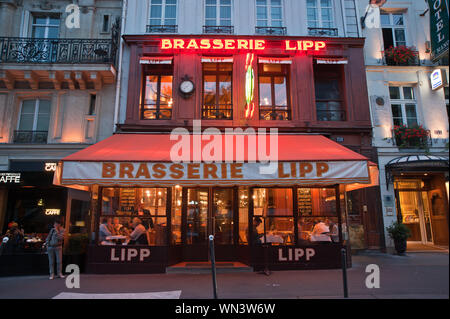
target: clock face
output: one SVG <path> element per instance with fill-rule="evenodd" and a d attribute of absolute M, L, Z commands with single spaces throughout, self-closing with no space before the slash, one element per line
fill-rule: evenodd
<path fill-rule="evenodd" d="M 186 80 L 187 81 L 183 81 L 180 85 L 180 88 L 181 92 L 185 94 L 189 94 L 193 92 L 194 88 L 194 83 L 192 81 Z"/>

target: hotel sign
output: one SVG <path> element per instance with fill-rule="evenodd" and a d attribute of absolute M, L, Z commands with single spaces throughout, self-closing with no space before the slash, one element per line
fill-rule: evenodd
<path fill-rule="evenodd" d="M 115 186 L 113 185 L 131 186 L 135 185 L 148 186 L 155 185 L 168 187 L 176 185 L 187 186 L 210 185 L 294 185 L 318 185 L 365 183 L 370 182 L 368 165 L 367 161 L 285 162 L 273 163 L 275 170 L 270 173 L 263 173 L 262 166 L 267 167 L 268 164 L 247 162 L 243 163 L 185 163 L 141 162 L 72 162 L 64 162 L 62 177 L 62 185 L 90 185 L 94 184 Z"/>
<path fill-rule="evenodd" d="M 448 0 L 428 0 L 429 7 L 430 11 L 430 31 L 432 52 L 433 60 L 441 59 L 443 55 L 448 54 L 449 46 L 449 23 Z"/>
<path fill-rule="evenodd" d="M 430 79 L 432 90 L 437 90 L 444 86 L 446 83 L 446 75 L 445 70 L 440 69 L 436 69 L 431 73 L 430 78 Z"/>

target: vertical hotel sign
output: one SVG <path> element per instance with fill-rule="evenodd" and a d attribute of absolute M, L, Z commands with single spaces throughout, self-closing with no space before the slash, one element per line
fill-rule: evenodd
<path fill-rule="evenodd" d="M 448 4 L 448 0 L 428 0 L 430 11 L 430 31 L 432 51 L 432 56 L 434 61 L 440 59 L 443 55 L 448 54 L 449 44 L 449 19 Z"/>

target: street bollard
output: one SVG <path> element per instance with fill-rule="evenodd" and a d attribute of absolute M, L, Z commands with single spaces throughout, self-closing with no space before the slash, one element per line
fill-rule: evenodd
<path fill-rule="evenodd" d="M 347 249 L 343 248 L 341 250 L 341 260 L 342 266 L 343 280 L 344 298 L 348 298 L 348 294 L 347 277 L 347 255 L 346 250 Z"/>
<path fill-rule="evenodd" d="M 209 236 L 210 248 L 210 255 L 211 259 L 212 273 L 213 289 L 214 299 L 218 299 L 217 292 L 216 270 L 215 260 L 214 241 L 214 236 L 212 235 Z"/>

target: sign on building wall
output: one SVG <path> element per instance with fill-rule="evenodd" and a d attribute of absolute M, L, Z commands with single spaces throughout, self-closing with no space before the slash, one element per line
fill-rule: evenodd
<path fill-rule="evenodd" d="M 446 54 L 448 54 L 449 44 L 449 21 L 448 4 L 448 0 L 428 0 L 429 7 L 430 11 L 430 34 L 431 38 L 432 54 L 433 60 L 437 60 L 441 58 Z"/>
<path fill-rule="evenodd" d="M 441 88 L 445 85 L 447 84 L 445 70 L 440 69 L 435 69 L 432 73 L 431 72 L 430 79 L 432 90 L 437 90 Z"/>

